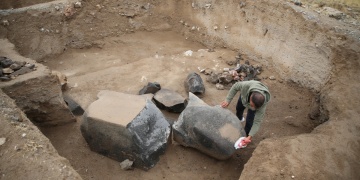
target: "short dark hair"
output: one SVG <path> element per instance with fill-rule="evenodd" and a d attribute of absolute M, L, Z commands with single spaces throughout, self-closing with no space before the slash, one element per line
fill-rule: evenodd
<path fill-rule="evenodd" d="M 252 97 L 251 99 L 254 104 L 256 109 L 259 108 L 264 104 L 265 100 L 264 94 L 263 96 L 260 92 L 252 92 Z"/>

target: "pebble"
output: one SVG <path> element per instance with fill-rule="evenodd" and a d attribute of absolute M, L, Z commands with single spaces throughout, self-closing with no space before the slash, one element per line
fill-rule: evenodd
<path fill-rule="evenodd" d="M 82 7 L 82 3 L 79 1 L 77 2 L 75 2 L 74 5 L 75 8 L 81 8 Z"/>
<path fill-rule="evenodd" d="M 127 159 L 125 160 L 120 163 L 121 169 L 126 170 L 128 170 L 132 169 L 133 161 L 131 161 Z"/>
<path fill-rule="evenodd" d="M 1 139 L 0 137 L 0 146 L 4 144 L 6 142 L 6 138 L 2 137 Z"/>
<path fill-rule="evenodd" d="M 276 80 L 275 76 L 270 76 L 269 79 L 272 80 Z"/>
<path fill-rule="evenodd" d="M 15 151 L 20 151 L 22 149 L 16 145 L 14 148 Z"/>
<path fill-rule="evenodd" d="M 9 68 L 5 68 L 1 70 L 3 71 L 2 72 L 5 74 L 10 74 L 14 72 L 15 71 Z"/>
<path fill-rule="evenodd" d="M 216 87 L 218 90 L 224 90 L 224 86 L 222 84 L 218 83 L 217 82 Z"/>
<path fill-rule="evenodd" d="M 8 20 L 3 20 L 2 23 L 3 26 L 9 26 L 10 25 Z"/>

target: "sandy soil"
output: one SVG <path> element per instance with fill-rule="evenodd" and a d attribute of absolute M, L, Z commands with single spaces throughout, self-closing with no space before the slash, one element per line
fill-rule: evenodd
<path fill-rule="evenodd" d="M 240 174 L 242 179 L 358 179 L 360 143 L 359 106 L 360 98 L 353 95 L 359 93 L 359 66 L 360 53 L 358 12 L 356 8 L 342 7 L 351 15 L 344 20 L 336 20 L 323 13 L 319 4 L 296 6 L 293 2 L 268 0 L 233 2 L 211 1 L 212 5 L 208 6 L 208 1 L 198 0 L 193 3 L 182 1 L 147 1 L 143 0 L 129 1 L 94 0 L 84 1 L 81 8 L 66 8 L 68 1 L 58 1 L 59 5 L 43 4 L 32 9 L 5 10 L 0 12 L 2 23 L 0 27 L 0 37 L 8 39 L 15 44 L 18 52 L 68 76 L 68 90 L 64 92 L 70 95 L 85 109 L 92 102 L 96 100 L 96 94 L 101 90 L 110 90 L 132 94 L 136 94 L 148 82 L 159 82 L 162 87 L 174 90 L 187 98 L 183 84 L 187 74 L 193 71 L 198 72 L 198 68 L 211 68 L 218 72 L 228 66 L 225 61 L 234 60 L 239 50 L 250 63 L 263 65 L 262 82 L 268 86 L 273 97 L 266 111 L 266 116 L 260 129 L 249 146 L 236 152 L 233 157 L 225 161 L 218 161 L 190 148 L 185 148 L 172 141 L 156 166 L 147 172 L 140 170 L 122 171 L 118 162 L 90 151 L 79 130 L 81 117 L 77 117 L 77 122 L 62 126 L 41 128 L 42 133 L 47 136 L 60 155 L 66 158 L 83 179 L 239 179 Z M 206 82 L 206 75 L 200 74 L 205 82 L 206 92 L 203 100 L 210 105 L 217 105 L 225 98 L 227 91 L 217 90 L 214 85 Z M 314 108 L 322 113 L 328 121 L 318 126 L 318 120 L 309 120 L 308 113 L 313 112 Z M 23 7 L 30 4 L 19 1 L 6 1 L 0 8 Z M 176 121 L 178 114 L 164 112 L 170 121 Z M 24 161 L 19 166 L 32 166 L 31 162 Z M 70 10 L 74 15 L 65 16 L 63 10 Z M 189 50 L 193 52 L 192 56 L 185 56 L 184 52 Z M 229 107 L 235 114 L 235 101 Z M 10 172 L 17 173 L 25 177 L 27 172 Z M 37 167 L 30 173 L 35 173 L 42 168 Z M 277 80 L 269 80 L 268 76 L 275 76 Z M 208 52 L 207 48 L 214 48 L 215 52 Z M 314 106 L 316 100 L 321 106 Z M 16 145 L 17 138 L 11 138 Z"/>
<path fill-rule="evenodd" d="M 66 92 L 85 108 L 96 99 L 96 94 L 101 90 L 105 89 L 128 93 L 135 94 L 148 82 L 159 82 L 163 88 L 168 88 L 176 91 L 183 96 L 187 97 L 183 83 L 188 73 L 192 71 L 199 72 L 198 67 L 209 68 L 219 71 L 228 66 L 226 60 L 235 60 L 236 52 L 223 49 L 215 49 L 215 52 L 208 52 L 206 48 L 199 44 L 187 41 L 184 37 L 170 31 L 164 32 L 140 32 L 115 38 L 104 39 L 102 49 L 96 48 L 81 50 L 70 50 L 58 57 L 44 63 L 52 69 L 62 72 L 67 75 L 70 89 Z M 174 142 L 170 144 L 166 153 L 162 156 L 160 161 L 154 168 L 147 172 L 141 170 L 127 171 L 121 170 L 119 163 L 90 151 L 85 141 L 82 137 L 79 128 L 81 117 L 78 117 L 78 123 L 59 127 L 47 128 L 42 128 L 42 132 L 49 138 L 60 154 L 68 159 L 74 168 L 83 178 L 88 179 L 92 178 L 97 179 L 116 179 L 120 176 L 124 179 L 152 179 L 167 178 L 182 179 L 186 178 L 195 179 L 238 179 L 245 163 L 251 156 L 254 149 L 260 141 L 267 138 L 294 135 L 311 132 L 315 124 L 307 117 L 313 96 L 309 91 L 291 84 L 283 83 L 279 80 L 264 79 L 263 82 L 268 85 L 273 96 L 261 129 L 250 146 L 237 152 L 232 158 L 226 161 L 219 161 L 205 155 L 193 149 L 183 147 Z M 228 90 L 217 90 L 214 85 L 206 81 L 206 75 L 200 74 L 205 82 L 206 92 L 203 100 L 210 105 L 218 105 L 226 96 Z M 265 67 L 262 77 L 277 76 L 270 67 Z M 163 112 L 169 119 L 176 120 L 178 114 Z M 193 56 L 185 56 L 184 52 L 189 50 L 193 51 Z M 233 102 L 229 108 L 235 113 L 235 103 Z M 257 62 L 250 60 L 251 64 L 256 64 Z M 287 97 L 281 95 L 285 93 Z"/>

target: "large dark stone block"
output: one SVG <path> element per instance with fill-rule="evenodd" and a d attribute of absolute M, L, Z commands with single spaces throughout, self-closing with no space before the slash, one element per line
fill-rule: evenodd
<path fill-rule="evenodd" d="M 238 138 L 246 136 L 245 132 L 238 118 L 229 110 L 218 106 L 209 106 L 200 99 L 191 93 L 189 93 L 189 102 L 186 108 L 180 115 L 177 121 L 173 125 L 173 134 L 174 140 L 187 147 L 192 147 L 208 155 L 220 160 L 224 160 L 230 158 L 235 151 L 234 144 Z"/>
<path fill-rule="evenodd" d="M 99 99 L 91 104 L 85 112 L 81 127 L 81 131 L 85 139 L 89 145 L 92 151 L 94 151 L 121 162 L 127 159 L 134 161 L 134 166 L 141 169 L 147 170 L 153 167 L 159 161 L 159 156 L 165 152 L 170 132 L 170 125 L 164 117 L 160 110 L 145 96 L 125 94 L 111 91 L 101 91 L 98 95 Z"/>

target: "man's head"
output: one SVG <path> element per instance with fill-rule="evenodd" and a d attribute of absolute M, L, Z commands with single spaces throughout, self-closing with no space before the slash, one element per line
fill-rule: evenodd
<path fill-rule="evenodd" d="M 264 95 L 260 94 L 262 93 L 256 92 L 252 92 L 250 99 L 250 105 L 252 108 L 257 109 L 261 107 L 264 103 L 265 102 L 265 98 Z"/>

